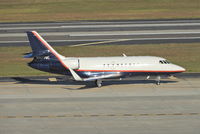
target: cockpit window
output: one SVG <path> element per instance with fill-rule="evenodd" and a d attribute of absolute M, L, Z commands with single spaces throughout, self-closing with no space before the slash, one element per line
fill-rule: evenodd
<path fill-rule="evenodd" d="M 162 64 L 170 64 L 170 62 L 166 60 L 160 60 L 159 63 Z"/>

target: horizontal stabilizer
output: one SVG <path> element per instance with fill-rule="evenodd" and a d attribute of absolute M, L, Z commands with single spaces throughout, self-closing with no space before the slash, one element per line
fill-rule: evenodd
<path fill-rule="evenodd" d="M 42 51 L 38 51 L 37 53 L 29 52 L 31 53 L 26 53 L 24 57 L 25 58 L 30 58 L 37 57 L 41 57 L 50 56 L 51 54 L 52 53 L 48 50 L 44 50 Z"/>
<path fill-rule="evenodd" d="M 24 54 L 24 58 L 33 58 L 34 57 L 32 52 L 28 53 L 26 53 Z"/>

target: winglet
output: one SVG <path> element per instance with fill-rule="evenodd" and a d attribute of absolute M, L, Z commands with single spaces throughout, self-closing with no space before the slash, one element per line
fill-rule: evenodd
<path fill-rule="evenodd" d="M 83 81 L 83 80 L 73 69 L 69 68 L 68 68 L 70 71 L 73 77 L 76 81 Z"/>

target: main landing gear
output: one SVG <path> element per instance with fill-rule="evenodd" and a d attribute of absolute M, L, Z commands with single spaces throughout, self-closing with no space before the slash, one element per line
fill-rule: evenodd
<path fill-rule="evenodd" d="M 96 86 L 100 88 L 102 85 L 102 80 L 100 79 L 96 80 L 95 81 Z"/>

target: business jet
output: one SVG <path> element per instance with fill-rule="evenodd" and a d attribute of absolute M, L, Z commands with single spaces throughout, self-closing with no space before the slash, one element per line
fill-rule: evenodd
<path fill-rule="evenodd" d="M 53 73 L 72 76 L 74 80 L 79 81 L 94 81 L 97 87 L 102 87 L 102 80 L 108 79 L 119 78 L 131 77 L 138 76 L 143 76 L 147 77 L 147 79 L 151 76 L 156 76 L 156 84 L 159 85 L 160 83 L 161 76 L 166 75 L 171 75 L 177 73 L 184 72 L 185 70 L 184 68 L 177 65 L 171 63 L 165 59 L 160 57 L 150 56 L 126 56 L 124 53 L 122 56 L 114 57 L 65 57 L 56 52 L 36 31 L 28 31 L 27 34 L 31 48 L 32 48 L 32 52 L 26 54 L 23 58 L 34 58 L 28 65 L 33 68 L 43 71 Z"/>

